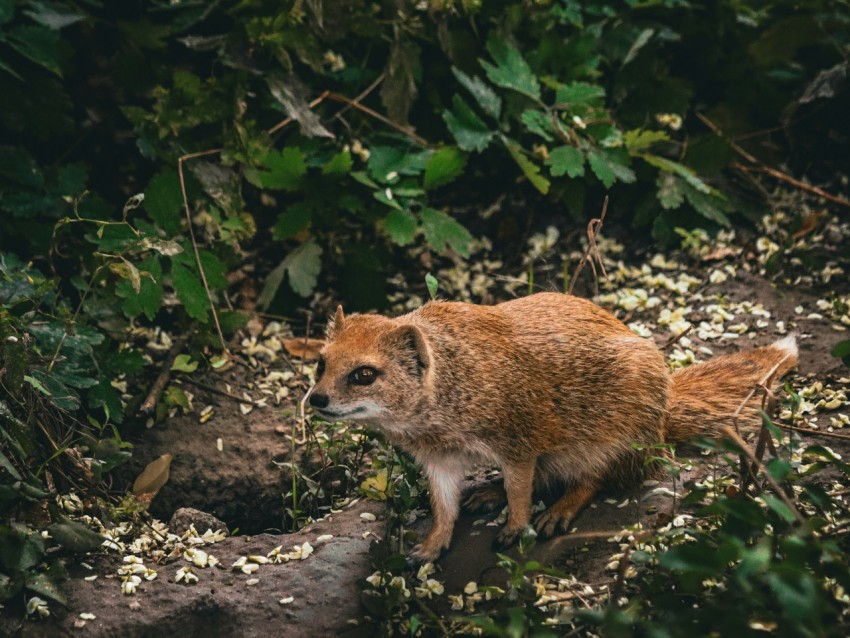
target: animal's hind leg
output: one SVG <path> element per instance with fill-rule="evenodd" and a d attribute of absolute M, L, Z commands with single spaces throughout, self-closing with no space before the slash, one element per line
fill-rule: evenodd
<path fill-rule="evenodd" d="M 463 499 L 462 506 L 465 510 L 475 513 L 482 512 L 491 512 L 502 508 L 507 503 L 507 496 L 502 478 L 483 485 L 482 485 L 471 490 Z"/>
<path fill-rule="evenodd" d="M 544 538 L 552 536 L 557 531 L 567 532 L 571 522 L 580 511 L 592 500 L 599 488 L 598 481 L 588 481 L 570 490 L 548 508 L 536 517 L 535 526 L 539 535 Z"/>

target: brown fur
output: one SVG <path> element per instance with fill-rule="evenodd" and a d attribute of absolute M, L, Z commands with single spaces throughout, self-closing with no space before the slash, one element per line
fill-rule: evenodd
<path fill-rule="evenodd" d="M 434 302 L 394 320 L 374 315 L 343 316 L 340 308 L 328 331 L 328 340 L 323 352 L 324 372 L 311 393 L 311 404 L 326 418 L 352 418 L 380 428 L 421 463 L 430 482 L 434 524 L 425 541 L 413 551 L 419 559 L 432 560 L 449 544 L 460 505 L 460 486 L 464 475 L 477 462 L 493 462 L 502 467 L 509 509 L 508 520 L 498 540 L 509 545 L 529 523 L 534 482 L 565 484 L 569 489 L 536 522 L 544 535 L 565 527 L 604 483 L 634 481 L 643 467 L 643 455 L 632 447 L 634 443 L 655 444 L 715 433 L 720 425 L 730 423 L 734 412 L 752 388 L 776 365 L 777 378 L 796 365 L 796 348 L 789 342 L 720 358 L 670 374 L 663 356 L 653 342 L 635 335 L 613 315 L 585 299 L 554 293 L 543 293 L 489 307 L 449 302 Z M 365 365 L 378 372 L 370 386 L 352 383 L 352 373 Z M 750 407 L 739 416 L 741 425 L 757 425 L 757 410 Z"/>

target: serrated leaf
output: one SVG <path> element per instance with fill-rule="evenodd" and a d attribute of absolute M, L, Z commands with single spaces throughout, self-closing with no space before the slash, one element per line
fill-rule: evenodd
<path fill-rule="evenodd" d="M 538 110 L 530 109 L 523 112 L 521 116 L 521 120 L 528 130 L 538 135 L 547 141 L 551 141 L 554 139 L 551 133 L 552 129 L 552 123 L 548 114 Z"/>
<path fill-rule="evenodd" d="M 341 151 L 334 155 L 322 168 L 322 173 L 326 175 L 337 175 L 350 173 L 353 165 L 353 160 L 349 151 Z"/>
<path fill-rule="evenodd" d="M 501 98 L 481 79 L 477 76 L 470 77 L 456 67 L 452 67 L 452 71 L 459 83 L 470 92 L 483 111 L 494 118 L 498 119 L 501 112 L 502 104 Z"/>
<path fill-rule="evenodd" d="M 297 236 L 309 229 L 313 216 L 313 210 L 311 205 L 307 202 L 298 202 L 289 206 L 282 212 L 273 228 L 273 237 L 278 240 L 289 239 Z"/>
<path fill-rule="evenodd" d="M 466 102 L 457 95 L 453 95 L 453 111 L 443 111 L 443 118 L 460 148 L 466 151 L 473 151 L 481 152 L 490 144 L 493 134 L 485 123 L 480 119 Z"/>
<path fill-rule="evenodd" d="M 180 229 L 181 212 L 183 205 L 182 193 L 177 172 L 167 168 L 162 170 L 153 177 L 144 191 L 145 198 L 143 205 L 153 221 L 169 235 L 175 235 Z"/>
<path fill-rule="evenodd" d="M 99 547 L 103 542 L 103 538 L 98 534 L 82 523 L 63 517 L 59 521 L 51 525 L 47 528 L 51 536 L 63 547 L 74 552 L 82 553 Z"/>
<path fill-rule="evenodd" d="M 257 299 L 258 307 L 267 308 L 276 295 L 285 275 L 288 275 L 290 287 L 299 295 L 306 297 L 312 293 L 317 283 L 317 278 L 321 268 L 321 260 L 322 248 L 311 239 L 290 252 L 284 259 L 267 277 L 263 289 Z"/>
<path fill-rule="evenodd" d="M 130 282 L 125 280 L 117 283 L 115 290 L 117 296 L 123 298 L 122 310 L 128 318 L 134 318 L 144 313 L 147 318 L 152 321 L 159 310 L 162 302 L 163 293 L 162 282 L 162 267 L 158 258 L 153 256 L 137 264 L 140 276 L 140 289 L 137 294 Z"/>
<path fill-rule="evenodd" d="M 636 179 L 635 173 L 628 167 L 621 164 L 612 158 L 610 154 L 603 151 L 590 151 L 587 155 L 587 159 L 591 169 L 598 179 L 603 183 L 606 188 L 610 188 L 616 180 L 626 183 L 633 183 Z"/>
<path fill-rule="evenodd" d="M 504 39 L 498 36 L 493 36 L 488 40 L 487 48 L 496 65 L 480 59 L 489 79 L 496 85 L 516 91 L 536 100 L 540 100 L 540 86 L 537 78 L 519 51 Z"/>
<path fill-rule="evenodd" d="M 188 373 L 194 372 L 199 367 L 199 362 L 192 360 L 191 356 L 187 354 L 180 354 L 175 357 L 174 363 L 172 364 L 171 371 L 176 371 Z"/>
<path fill-rule="evenodd" d="M 553 176 L 558 177 L 567 174 L 570 178 L 581 177 L 585 175 L 584 162 L 584 156 L 580 150 L 572 146 L 562 146 L 551 150 L 545 163 L 550 167 L 550 172 Z"/>
<path fill-rule="evenodd" d="M 272 150 L 262 159 L 262 165 L 266 170 L 257 172 L 256 177 L 258 185 L 264 188 L 291 191 L 297 190 L 302 187 L 303 179 L 307 172 L 306 164 L 303 153 L 299 147 L 288 147 L 279 152 Z"/>
<path fill-rule="evenodd" d="M 404 210 L 391 210 L 383 221 L 383 226 L 392 241 L 401 247 L 410 244 L 413 240 L 415 236 L 417 228 L 417 221 L 414 215 L 408 211 Z"/>
<path fill-rule="evenodd" d="M 421 213 L 422 227 L 426 240 L 430 246 L 441 253 L 450 248 L 465 257 L 469 255 L 471 242 L 473 238 L 467 229 L 443 212 L 428 208 L 424 208 Z"/>
<path fill-rule="evenodd" d="M 438 150 L 431 157 L 426 166 L 423 181 L 424 189 L 431 189 L 445 185 L 453 181 L 462 174 L 467 162 L 467 157 L 465 153 L 453 147 L 447 147 Z"/>
<path fill-rule="evenodd" d="M 727 204 L 726 200 L 718 193 L 712 192 L 707 194 L 699 191 L 683 180 L 681 184 L 686 199 L 693 208 L 697 212 L 704 217 L 720 225 L 729 228 L 731 224 L 725 212 Z"/>
<path fill-rule="evenodd" d="M 556 92 L 556 101 L 557 105 L 582 106 L 601 106 L 605 97 L 605 92 L 604 88 L 598 85 L 581 82 L 572 82 L 572 83 L 559 87 Z"/>
<path fill-rule="evenodd" d="M 540 167 L 526 157 L 518 146 L 508 142 L 506 145 L 510 154 L 534 187 L 544 195 L 548 193 L 550 186 L 549 180 L 542 176 Z"/>
<path fill-rule="evenodd" d="M 685 180 L 691 187 L 700 192 L 706 194 L 711 192 L 710 187 L 706 184 L 689 168 L 677 162 L 655 155 L 647 153 L 641 153 L 637 155 L 648 163 L 660 169 L 677 175 Z"/>
<path fill-rule="evenodd" d="M 624 133 L 623 140 L 626 147 L 630 154 L 636 154 L 644 151 L 651 146 L 657 143 L 669 140 L 669 135 L 664 131 L 659 131 L 640 129 L 634 129 Z"/>
<path fill-rule="evenodd" d="M 179 262 L 172 262 L 172 270 L 171 275 L 172 283 L 178 298 L 185 308 L 188 315 L 192 318 L 203 323 L 207 323 L 209 316 L 209 302 L 202 282 L 195 272 Z"/>
<path fill-rule="evenodd" d="M 661 205 L 664 209 L 671 210 L 679 208 L 684 202 L 684 194 L 681 189 L 678 177 L 671 173 L 667 172 L 660 172 L 656 181 L 657 189 L 657 197 Z"/>

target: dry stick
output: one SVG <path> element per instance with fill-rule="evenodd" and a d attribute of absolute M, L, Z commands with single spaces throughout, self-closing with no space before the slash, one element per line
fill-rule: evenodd
<path fill-rule="evenodd" d="M 802 182 L 780 171 L 765 165 L 730 138 L 725 135 L 722 130 L 703 114 L 697 112 L 696 116 L 716 135 L 727 142 L 735 152 L 755 166 L 746 166 L 735 163 L 730 166 L 743 172 L 762 172 L 787 183 L 801 190 L 812 193 L 839 205 L 850 208 L 850 201 L 833 195 L 817 187 Z"/>
<path fill-rule="evenodd" d="M 183 171 L 183 162 L 187 160 L 220 153 L 222 149 L 214 149 L 182 156 L 178 159 L 178 170 L 184 206 L 188 227 L 196 261 L 204 288 L 207 296 L 223 351 L 228 358 L 230 353 L 224 338 L 215 306 L 202 262 L 194 231 L 188 200 Z"/>
<path fill-rule="evenodd" d="M 684 337 L 692 331 L 694 327 L 692 323 L 689 326 L 679 333 L 668 340 L 661 348 L 663 350 L 667 350 L 680 341 Z"/>
<path fill-rule="evenodd" d="M 598 295 L 598 279 L 594 260 L 598 263 L 604 276 L 608 277 L 601 259 L 596 242 L 596 238 L 602 228 L 607 211 L 609 198 L 606 194 L 603 205 L 600 217 L 591 219 L 587 227 L 588 245 L 574 272 L 569 288 L 569 294 L 572 294 L 576 282 L 579 275 L 587 263 L 590 263 L 594 276 L 594 287 Z"/>
<path fill-rule="evenodd" d="M 775 424 L 780 428 L 812 435 L 835 438 L 839 439 L 850 440 L 850 435 L 833 432 L 813 430 L 784 424 Z"/>
<path fill-rule="evenodd" d="M 247 399 L 205 383 L 187 376 L 183 381 L 187 382 L 211 393 L 232 399 L 240 403 L 250 404 L 256 406 L 262 406 L 259 402 L 253 399 Z"/>
<path fill-rule="evenodd" d="M 816 186 L 804 183 L 788 175 L 768 166 L 746 166 L 735 162 L 731 167 L 744 172 L 758 172 L 767 174 L 775 178 L 785 182 L 799 189 L 816 195 L 841 206 L 850 208 L 850 201 L 845 199 L 831 194 Z"/>
<path fill-rule="evenodd" d="M 191 333 L 187 332 L 177 339 L 173 344 L 164 362 L 160 372 L 150 389 L 146 398 L 139 408 L 139 412 L 143 414 L 148 414 L 152 412 L 156 405 L 160 395 L 169 381 L 171 369 L 175 360 L 191 337 Z"/>
<path fill-rule="evenodd" d="M 747 444 L 733 428 L 727 425 L 721 428 L 724 434 L 730 438 L 749 459 L 757 471 L 761 469 L 761 465 Z M 769 472 L 764 472 L 764 477 L 779 497 L 791 511 L 798 522 L 803 523 L 805 519 L 781 487 L 770 474 Z"/>

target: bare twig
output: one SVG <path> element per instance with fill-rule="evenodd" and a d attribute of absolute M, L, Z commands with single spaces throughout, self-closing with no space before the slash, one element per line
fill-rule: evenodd
<path fill-rule="evenodd" d="M 722 130 L 707 117 L 700 113 L 696 113 L 697 118 L 704 124 L 716 135 L 727 142 L 734 151 L 755 166 L 748 166 L 736 163 L 730 166 L 737 170 L 748 173 L 755 172 L 765 173 L 796 188 L 816 195 L 841 206 L 850 208 L 850 201 L 831 194 L 818 187 L 802 182 L 789 175 L 771 167 L 765 165 L 730 138 L 724 134 Z"/>
<path fill-rule="evenodd" d="M 667 350 L 680 341 L 684 337 L 692 331 L 694 327 L 692 323 L 688 327 L 676 335 L 670 338 L 661 348 L 663 350 Z"/>
<path fill-rule="evenodd" d="M 604 277 L 608 276 L 598 250 L 596 239 L 603 226 L 605 217 L 606 217 L 609 199 L 607 195 L 604 200 L 600 217 L 591 219 L 587 227 L 588 244 L 583 255 L 578 264 L 572 278 L 569 288 L 569 294 L 572 294 L 574 287 L 579 275 L 586 265 L 589 263 L 593 272 L 595 294 L 598 294 L 598 275 L 596 269 L 597 262 Z"/>
<path fill-rule="evenodd" d="M 176 358 L 183 349 L 191 337 L 191 333 L 187 332 L 179 337 L 173 344 L 162 366 L 159 374 L 150 389 L 146 398 L 139 408 L 139 412 L 143 414 L 150 414 L 154 409 L 158 401 L 160 395 L 165 388 L 170 378 L 170 372 Z"/>
<path fill-rule="evenodd" d="M 722 426 L 723 433 L 735 443 L 743 454 L 749 459 L 757 471 L 762 467 L 759 461 L 752 452 L 747 444 L 731 426 Z M 802 523 L 805 519 L 800 513 L 795 505 L 782 488 L 768 472 L 763 472 L 764 478 L 770 485 L 776 494 L 790 510 L 798 522 Z"/>
<path fill-rule="evenodd" d="M 212 385 L 200 381 L 191 377 L 187 377 L 182 380 L 209 392 L 215 394 L 234 400 L 240 403 L 249 404 L 256 406 L 260 406 L 263 405 L 253 399 L 247 399 L 238 395 L 220 389 Z"/>
<path fill-rule="evenodd" d="M 194 252 L 197 265 L 210 307 L 221 344 L 223 352 L 229 357 L 230 353 L 224 338 L 215 306 L 202 262 L 201 263 L 199 248 L 195 236 L 187 194 L 183 170 L 183 163 L 187 160 L 220 153 L 222 149 L 214 149 L 182 156 L 178 159 L 178 171 L 185 213 L 187 221 L 190 237 Z"/>
<path fill-rule="evenodd" d="M 839 439 L 850 440 L 850 434 L 845 434 L 834 432 L 823 431 L 815 430 L 777 423 L 776 426 L 782 429 L 784 429 L 812 435 Z"/>

